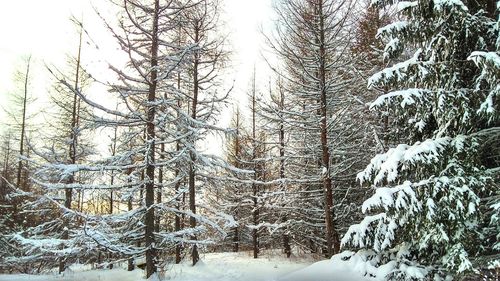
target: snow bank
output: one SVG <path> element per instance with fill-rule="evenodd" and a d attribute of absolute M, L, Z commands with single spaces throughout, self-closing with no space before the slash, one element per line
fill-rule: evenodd
<path fill-rule="evenodd" d="M 356 263 L 352 260 L 346 261 L 342 259 L 347 255 L 343 254 L 334 255 L 330 260 L 319 261 L 309 266 L 278 279 L 278 281 L 354 281 L 373 281 L 376 279 L 364 276 L 364 270 L 356 269 Z"/>

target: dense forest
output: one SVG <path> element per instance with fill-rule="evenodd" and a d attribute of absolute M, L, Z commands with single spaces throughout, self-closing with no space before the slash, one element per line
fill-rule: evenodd
<path fill-rule="evenodd" d="M 275 0 L 273 26 L 260 32 L 266 43 L 262 55 L 268 68 L 255 68 L 244 94 L 226 84 L 231 72 L 231 47 L 221 17 L 223 0 L 107 0 L 111 11 L 96 7 L 94 11 L 118 47 L 115 53 L 124 63 L 108 63 L 106 73 L 89 70 L 82 54 L 98 46 L 84 19 L 75 17 L 68 21 L 80 41 L 73 53 L 60 55 L 68 59 L 65 66 L 45 64 L 43 69 L 51 86 L 45 91 L 46 109 L 35 104 L 33 63 L 41 58 L 25 56 L 14 77 L 16 89 L 2 107 L 8 117 L 0 121 L 0 274 L 42 274 L 55 271 L 62 274 L 73 264 L 85 264 L 104 270 L 123 268 L 131 271 L 139 267 L 150 280 L 160 280 L 169 266 L 181 263 L 198 264 L 205 253 L 249 252 L 255 260 L 270 252 L 288 259 L 308 255 L 316 260 L 347 261 L 369 280 L 496 280 L 500 275 L 500 120 L 498 101 L 500 94 L 500 0 L 421 0 L 409 1 L 375 0 Z M 221 125 L 224 111 L 231 111 L 229 126 Z M 260 72 L 268 73 L 266 81 L 256 78 Z"/>

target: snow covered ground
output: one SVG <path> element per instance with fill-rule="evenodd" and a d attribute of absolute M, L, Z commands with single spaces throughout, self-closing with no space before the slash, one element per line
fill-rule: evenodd
<path fill-rule="evenodd" d="M 154 281 L 160 280 L 181 281 L 359 281 L 370 280 L 351 269 L 343 262 L 338 259 L 326 260 L 314 263 L 309 259 L 298 259 L 293 257 L 289 260 L 283 257 L 261 257 L 254 260 L 248 252 L 240 253 L 215 253 L 202 256 L 202 261 L 193 268 L 188 262 L 177 265 L 169 265 L 156 277 L 149 280 Z M 63 275 L 43 275 L 39 276 L 18 274 L 19 275 L 0 275 L 0 281 L 140 281 L 144 278 L 142 270 L 137 270 L 130 272 L 123 269 L 79 271 L 85 267 L 74 267 L 73 271 L 67 272 Z"/>

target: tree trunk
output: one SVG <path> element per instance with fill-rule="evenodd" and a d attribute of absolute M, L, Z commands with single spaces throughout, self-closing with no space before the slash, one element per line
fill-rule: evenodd
<path fill-rule="evenodd" d="M 326 60 L 325 35 L 323 9 L 323 0 L 319 0 L 318 3 L 317 11 L 319 19 L 319 56 L 319 75 L 320 97 L 320 130 L 322 154 L 322 172 L 325 203 L 325 209 L 326 243 L 328 258 L 339 251 L 340 245 L 338 234 L 334 229 L 333 220 L 333 199 L 332 182 L 330 174 L 330 154 L 328 144 L 328 130 L 327 125 L 328 121 L 327 106 L 326 72 Z"/>
<path fill-rule="evenodd" d="M 181 207 L 181 200 L 179 197 L 180 181 L 175 184 L 176 203 L 176 207 L 179 211 Z M 175 250 L 175 259 L 177 265 L 181 262 L 181 244 L 177 242 Z M 181 216 L 178 212 L 175 215 L 175 231 L 177 232 L 181 230 Z M 177 179 L 179 173 L 179 169 L 176 169 L 175 175 Z M 177 150 L 179 150 L 179 143 L 177 143 Z"/>
<path fill-rule="evenodd" d="M 258 187 L 256 183 L 252 183 L 253 201 L 253 210 L 252 212 L 254 228 L 252 230 L 253 258 L 258 258 L 259 249 L 258 242 L 258 230 L 257 226 L 259 223 L 258 193 Z M 256 73 L 254 68 L 252 87 L 252 138 L 253 146 L 252 159 L 254 171 L 254 180 L 257 180 L 257 164 L 256 160 L 257 156 L 256 152 L 257 148 L 256 131 L 256 92 L 255 77 Z"/>
<path fill-rule="evenodd" d="M 128 266 L 127 270 L 129 271 L 133 271 L 134 269 L 134 261 L 132 257 L 128 259 Z M 132 203 L 133 199 L 132 197 L 133 195 L 131 194 L 127 201 L 128 212 L 132 211 L 133 208 Z M 129 183 L 131 182 L 131 178 L 129 177 L 127 180 L 128 184 Z"/>
<path fill-rule="evenodd" d="M 145 198 L 146 211 L 145 220 L 145 246 L 146 250 L 145 254 L 146 258 L 146 278 L 149 278 L 152 274 L 156 272 L 156 252 L 154 248 L 154 232 L 155 210 L 152 206 L 154 205 L 155 185 L 154 187 L 155 161 L 155 116 L 156 106 L 154 102 L 156 98 L 158 57 L 158 40 L 159 4 L 159 0 L 155 0 L 153 20 L 153 26 L 151 48 L 151 56 L 150 67 L 151 69 L 149 85 L 147 101 L 148 101 L 146 127 L 146 138 L 147 148 L 146 159 Z"/>
<path fill-rule="evenodd" d="M 78 109 L 78 97 L 77 93 L 74 93 L 73 98 L 72 114 L 70 136 L 71 143 L 69 149 L 69 164 L 76 165 L 76 154 L 78 134 L 77 119 L 79 114 Z M 75 91 L 79 91 L 79 80 L 80 62 L 82 46 L 82 36 L 83 32 L 80 29 L 78 51 L 76 64 L 75 85 L 74 87 Z M 66 209 L 71 209 L 72 199 L 72 188 L 65 188 L 65 203 L 64 205 Z M 69 221 L 64 221 L 65 229 L 63 230 L 62 239 L 69 239 Z M 59 273 L 62 273 L 66 268 L 65 258 L 61 258 L 59 266 Z M 67 183 L 69 186 L 75 182 L 75 175 L 73 172 L 69 177 Z"/>
<path fill-rule="evenodd" d="M 235 141 L 235 166 L 236 168 L 240 168 L 239 161 L 240 163 L 240 130 L 239 132 L 240 126 L 240 115 L 239 108 L 236 115 L 236 129 L 237 129 Z M 239 227 L 235 226 L 233 229 L 234 234 L 233 239 L 233 252 L 238 252 L 239 250 Z M 234 218 L 237 219 L 238 211 L 236 206 L 234 213 Z"/>
<path fill-rule="evenodd" d="M 114 135 L 113 142 L 111 147 L 111 151 L 113 158 L 116 154 L 117 138 L 117 131 L 118 127 L 114 127 Z M 110 191 L 109 206 L 109 214 L 113 214 L 114 193 L 112 188 Z M 114 171 L 111 171 L 110 187 L 114 185 L 114 177 L 115 179 Z M 111 261 L 113 257 L 112 253 L 109 253 L 108 258 Z M 109 265 L 109 269 L 113 269 L 113 265 L 110 261 Z"/>
<path fill-rule="evenodd" d="M 157 199 L 156 203 L 159 204 L 162 202 L 162 188 L 161 186 L 163 182 L 163 169 L 160 165 L 159 169 L 158 182 L 157 192 L 156 193 Z M 155 232 L 159 232 L 160 230 L 160 224 L 161 220 L 159 215 L 156 216 L 155 225 Z M 165 147 L 164 143 L 161 143 L 160 148 L 160 159 L 163 160 L 164 158 Z"/>
<path fill-rule="evenodd" d="M 283 112 L 285 108 L 284 107 L 285 100 L 284 93 L 280 84 L 279 87 L 280 98 L 279 103 L 280 114 L 279 137 L 279 143 L 280 165 L 280 179 L 284 180 L 285 176 L 285 133 L 283 120 L 284 120 Z M 283 235 L 283 244 L 285 253 L 287 258 L 290 258 L 291 254 L 291 248 L 290 243 L 288 226 L 287 226 Z M 286 211 L 282 222 L 286 223 L 288 219 L 287 219 Z M 286 188 L 285 183 L 281 183 L 283 191 L 286 192 Z M 282 206 L 285 207 L 285 205 Z"/>
<path fill-rule="evenodd" d="M 24 148 L 25 131 L 26 121 L 26 114 L 28 86 L 29 78 L 29 74 L 31 57 L 32 56 L 28 57 L 25 75 L 24 86 L 23 110 L 22 115 L 21 131 L 20 142 L 20 146 L 19 153 L 21 157 L 23 156 Z M 19 161 L 17 172 L 16 186 L 21 189 L 25 191 L 28 191 L 23 188 L 21 188 L 21 175 L 23 167 L 23 161 L 21 158 Z"/>
<path fill-rule="evenodd" d="M 180 173 L 180 169 L 179 164 L 176 164 L 175 174 L 175 178 L 178 180 L 175 184 L 176 204 L 177 211 L 181 209 L 181 201 L 182 200 L 179 196 L 179 192 L 181 181 L 178 177 Z M 175 261 L 178 265 L 181 261 L 181 252 L 182 248 L 181 243 L 176 243 L 175 252 Z M 177 232 L 182 229 L 181 222 L 181 216 L 178 212 L 175 215 L 175 231 Z M 180 91 L 181 87 L 181 77 L 179 72 L 177 78 L 177 87 Z M 180 150 L 180 143 L 178 140 L 176 143 L 176 152 L 178 153 Z M 179 99 L 177 106 L 180 108 L 183 106 Z M 185 192 L 182 196 L 184 197 Z M 179 34 L 180 37 L 180 31 Z M 180 41 L 179 44 L 180 46 Z"/>
<path fill-rule="evenodd" d="M 193 72 L 193 89 L 192 112 L 192 118 L 195 119 L 197 118 L 197 108 L 199 88 L 198 72 L 199 60 L 199 54 L 197 50 L 194 55 Z M 194 165 L 196 160 L 193 151 L 190 154 L 191 161 L 189 167 L 189 201 L 190 211 L 194 214 L 196 214 L 195 193 L 195 169 Z M 194 266 L 197 263 L 199 259 L 198 249 L 196 244 L 194 244 L 192 250 L 192 262 Z M 194 42 L 199 44 L 199 32 L 200 26 L 198 21 L 195 21 L 195 33 Z M 196 220 L 192 215 L 190 218 L 190 228 L 196 228 Z M 194 136 L 192 136 L 193 140 L 191 144 L 194 148 L 195 145 Z M 196 241 L 196 236 L 193 236 L 192 239 Z"/>

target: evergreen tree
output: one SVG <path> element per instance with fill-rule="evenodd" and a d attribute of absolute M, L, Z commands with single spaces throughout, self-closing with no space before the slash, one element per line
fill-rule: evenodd
<path fill-rule="evenodd" d="M 369 86 L 391 89 L 374 101 L 370 107 L 380 110 L 388 108 L 391 116 L 404 125 L 404 132 L 408 137 L 408 143 L 402 143 L 373 158 L 364 171 L 357 175 L 362 183 L 368 181 L 377 186 L 374 195 L 364 202 L 362 209 L 366 216 L 361 223 L 352 226 L 342 240 L 343 247 L 353 247 L 368 264 L 366 273 L 393 280 L 440 280 L 444 278 L 460 278 L 467 274 L 481 270 L 490 261 L 492 266 L 498 266 L 498 239 L 499 225 L 495 213 L 498 209 L 498 157 L 493 155 L 498 152 L 499 124 L 497 97 L 499 93 L 500 49 L 498 11 L 491 10 L 490 1 L 426 1 L 398 2 L 397 7 L 402 19 L 379 29 L 377 36 L 386 42 L 384 53 L 385 58 L 401 60 L 406 50 L 414 50 L 410 59 L 401 61 L 373 75 L 368 81 Z M 374 6 L 380 9 L 392 5 L 393 1 L 374 1 Z"/>

